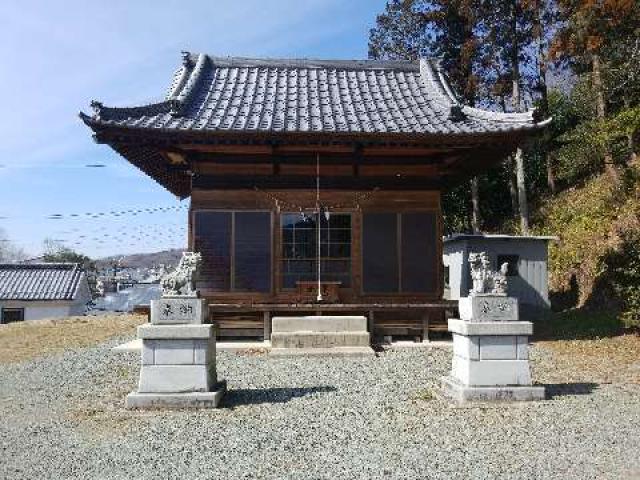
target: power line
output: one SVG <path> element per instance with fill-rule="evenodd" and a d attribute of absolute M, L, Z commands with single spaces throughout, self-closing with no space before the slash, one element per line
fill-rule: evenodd
<path fill-rule="evenodd" d="M 66 214 L 58 214 L 60 213 L 50 214 L 45 216 L 46 219 L 57 220 L 68 218 L 99 218 L 108 216 L 115 217 L 130 215 L 136 216 L 140 214 L 150 214 L 184 210 L 189 207 L 186 205 L 178 205 L 178 206 L 146 208 L 122 210 L 114 210 L 106 212 L 91 212 Z"/>
<path fill-rule="evenodd" d="M 60 213 L 53 213 L 35 217 L 33 218 L 41 219 L 43 218 L 51 220 L 76 219 L 96 219 L 106 217 L 112 217 L 135 216 L 143 214 L 149 214 L 164 213 L 176 211 L 183 211 L 188 209 L 188 204 L 169 206 L 161 207 L 135 208 L 128 209 L 104 211 L 98 212 L 70 213 L 66 214 Z M 15 218 L 25 219 L 29 217 L 22 216 L 14 217 L 4 215 L 0 215 L 0 220 Z"/>

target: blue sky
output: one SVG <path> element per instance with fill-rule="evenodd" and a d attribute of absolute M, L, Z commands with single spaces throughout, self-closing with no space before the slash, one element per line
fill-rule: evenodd
<path fill-rule="evenodd" d="M 180 50 L 224 55 L 332 58 L 366 58 L 368 32 L 386 0 L 245 0 L 151 1 L 111 0 L 105 3 L 82 0 L 49 1 L 1 0 L 0 11 L 3 27 L 0 31 L 0 89 L 3 101 L 0 121 L 0 226 L 11 242 L 35 256 L 41 252 L 44 238 L 61 240 L 78 251 L 94 257 L 123 253 L 154 251 L 185 245 L 187 200 L 182 203 L 104 145 L 96 145 L 77 115 L 80 110 L 88 111 L 91 98 L 109 105 L 128 105 L 160 99 L 180 61 Z M 86 168 L 86 164 L 105 164 L 106 168 Z M 145 212 L 158 207 L 170 209 L 166 211 Z"/>

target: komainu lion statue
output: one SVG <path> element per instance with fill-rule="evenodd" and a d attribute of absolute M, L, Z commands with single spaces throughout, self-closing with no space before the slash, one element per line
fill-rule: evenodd
<path fill-rule="evenodd" d="M 195 288 L 195 282 L 201 262 L 201 254 L 196 252 L 183 252 L 182 257 L 176 269 L 164 275 L 160 280 L 160 284 L 162 288 L 162 297 L 173 296 L 197 296 L 197 292 Z"/>
<path fill-rule="evenodd" d="M 489 258 L 485 251 L 478 253 L 470 253 L 468 259 L 470 266 L 473 285 L 470 294 L 473 295 L 484 295 L 489 294 L 493 295 L 506 296 L 508 287 L 507 276 L 509 264 L 503 263 L 499 271 L 495 272 L 491 271 Z"/>

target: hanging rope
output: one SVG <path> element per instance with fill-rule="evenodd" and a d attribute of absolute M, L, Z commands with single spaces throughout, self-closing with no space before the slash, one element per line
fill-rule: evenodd
<path fill-rule="evenodd" d="M 317 301 L 319 302 L 323 300 L 321 289 L 321 217 L 322 211 L 320 203 L 320 154 L 317 152 L 316 165 L 316 202 L 317 224 L 317 288 L 318 286 Z"/>

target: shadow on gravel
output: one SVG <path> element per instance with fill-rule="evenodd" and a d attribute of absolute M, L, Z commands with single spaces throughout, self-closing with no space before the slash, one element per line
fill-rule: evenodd
<path fill-rule="evenodd" d="M 562 383 L 558 384 L 546 384 L 545 386 L 547 399 L 552 399 L 563 396 L 587 395 L 591 394 L 599 385 L 596 383 Z"/>
<path fill-rule="evenodd" d="M 293 399 L 319 393 L 326 393 L 338 391 L 334 386 L 320 386 L 318 387 L 284 388 L 283 387 L 259 389 L 237 389 L 229 390 L 223 398 L 222 406 L 231 408 L 243 405 L 270 404 L 277 403 L 285 403 Z"/>

